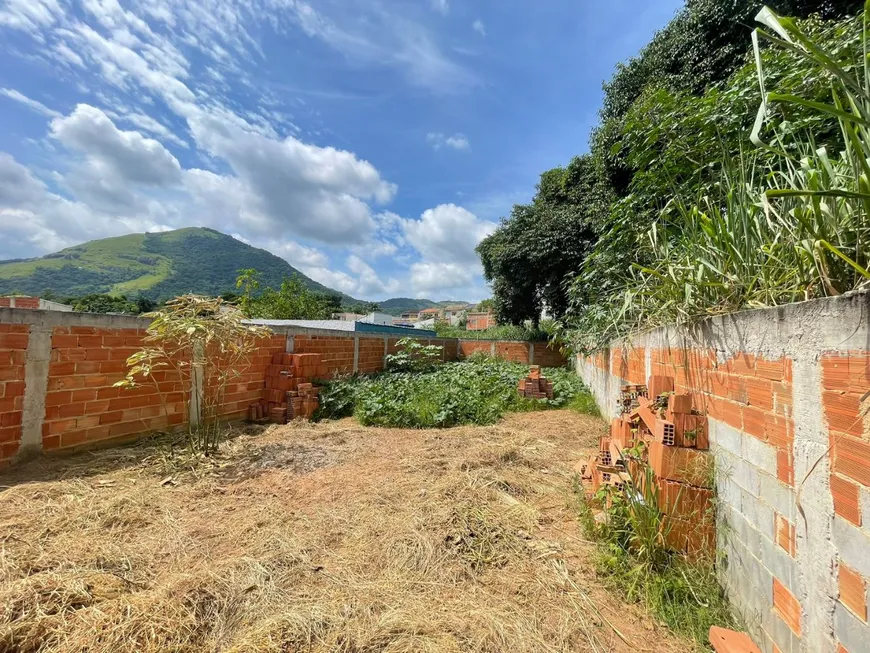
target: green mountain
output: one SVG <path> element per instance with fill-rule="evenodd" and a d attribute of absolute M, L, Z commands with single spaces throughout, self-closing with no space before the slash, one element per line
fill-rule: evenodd
<path fill-rule="evenodd" d="M 398 316 L 407 311 L 419 311 L 427 308 L 440 307 L 468 303 L 463 301 L 449 300 L 436 302 L 428 299 L 400 298 L 394 298 L 378 302 L 381 312 L 392 315 Z"/>
<path fill-rule="evenodd" d="M 0 261 L 0 295 L 15 292 L 37 295 L 48 289 L 61 296 L 79 296 L 94 293 L 123 294 L 134 297 L 140 294 L 155 300 L 162 300 L 188 292 L 212 295 L 235 291 L 235 281 L 240 269 L 253 268 L 259 271 L 261 286 L 278 287 L 286 276 L 298 275 L 307 287 L 315 291 L 341 295 L 345 303 L 354 300 L 308 278 L 281 258 L 261 249 L 255 248 L 214 230 L 205 228 L 185 228 L 169 232 L 134 234 L 92 241 L 35 259 Z"/>

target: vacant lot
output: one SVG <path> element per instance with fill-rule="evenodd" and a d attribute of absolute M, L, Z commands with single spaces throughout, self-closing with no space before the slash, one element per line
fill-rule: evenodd
<path fill-rule="evenodd" d="M 595 444 L 603 423 L 565 410 L 511 415 L 496 426 L 424 431 L 363 428 L 351 420 L 247 430 L 224 445 L 217 459 L 196 463 L 167 455 L 166 445 L 157 443 L 32 463 L 7 474 L 0 485 L 0 651 L 212 651 L 413 652 L 685 651 L 691 649 L 601 587 L 592 569 L 593 546 L 581 540 L 572 510 L 571 465 Z"/>

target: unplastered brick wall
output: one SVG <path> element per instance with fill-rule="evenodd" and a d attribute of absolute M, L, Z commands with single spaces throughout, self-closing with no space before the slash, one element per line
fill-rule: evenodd
<path fill-rule="evenodd" d="M 568 361 L 565 355 L 558 347 L 546 342 L 472 340 L 460 339 L 459 344 L 459 358 L 466 358 L 478 352 L 511 361 L 526 364 L 533 364 L 545 367 L 561 367 L 567 365 Z"/>
<path fill-rule="evenodd" d="M 216 387 L 214 378 L 192 379 L 187 353 L 132 390 L 114 385 L 126 376 L 126 359 L 142 346 L 149 320 L 139 318 L 0 307 L 0 467 L 32 453 L 59 453 L 129 441 L 156 430 L 180 427 L 204 416 L 201 409 L 189 415 L 192 392 L 207 394 Z M 272 335 L 264 338 L 227 381 L 221 404 L 216 409 L 216 415 L 224 419 L 243 418 L 250 404 L 259 400 L 265 385 L 266 369 L 276 352 L 321 354 L 328 377 L 383 371 L 386 354 L 397 352 L 398 337 L 379 334 L 274 326 Z M 565 360 L 543 343 L 482 343 L 481 349 L 516 361 L 555 365 Z M 442 359 L 450 362 L 466 354 L 457 339 L 422 338 L 421 343 L 442 346 Z"/>
<path fill-rule="evenodd" d="M 720 575 L 734 605 L 757 644 L 766 653 L 856 653 L 870 650 L 867 605 L 870 567 L 870 296 L 858 294 L 712 318 L 690 327 L 658 329 L 576 361 L 577 371 L 591 388 L 606 416 L 615 416 L 619 389 L 625 383 L 643 383 L 651 374 L 674 377 L 676 390 L 694 393 L 695 409 L 708 415 L 710 443 L 715 456 L 718 503 L 717 545 L 724 557 Z"/>
<path fill-rule="evenodd" d="M 29 329 L 27 325 L 7 324 L 0 324 L 0 465 L 14 456 L 18 450 L 22 429 L 25 383 L 24 383 L 26 356 L 29 338 Z"/>

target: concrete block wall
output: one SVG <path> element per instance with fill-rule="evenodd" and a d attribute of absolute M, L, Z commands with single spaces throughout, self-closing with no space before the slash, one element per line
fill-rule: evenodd
<path fill-rule="evenodd" d="M 870 650 L 867 604 L 870 573 L 870 310 L 870 294 L 857 294 L 707 319 L 690 327 L 658 329 L 576 361 L 577 369 L 595 395 L 604 414 L 613 417 L 621 384 L 642 383 L 653 373 L 673 376 L 678 390 L 694 392 L 697 409 L 708 414 L 711 445 L 716 461 L 718 505 L 718 546 L 725 559 L 721 569 L 722 582 L 754 640 L 765 653 L 857 653 Z"/>
<path fill-rule="evenodd" d="M 561 367 L 569 364 L 566 356 L 557 346 L 555 347 L 546 342 L 475 340 L 459 339 L 459 358 L 465 358 L 479 352 L 511 361 L 537 365 L 544 367 Z"/>

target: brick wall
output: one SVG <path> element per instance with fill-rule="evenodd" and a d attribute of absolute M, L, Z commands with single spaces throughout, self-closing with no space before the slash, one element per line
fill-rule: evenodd
<path fill-rule="evenodd" d="M 614 343 L 611 348 L 576 360 L 577 370 L 593 391 L 605 416 L 614 416 L 619 388 L 624 383 L 644 383 L 650 374 L 674 377 L 677 391 L 693 391 L 697 410 L 708 414 L 710 438 L 716 462 L 719 525 L 717 544 L 726 561 L 720 568 L 723 585 L 763 653 L 853 653 L 866 650 L 870 635 L 866 608 L 870 578 L 870 390 L 870 295 L 854 295 L 708 319 L 692 328 L 664 328 L 639 336 L 631 344 Z"/>
<path fill-rule="evenodd" d="M 129 389 L 114 387 L 114 383 L 124 378 L 127 370 L 126 359 L 141 347 L 144 329 L 116 329 L 85 326 L 59 327 L 52 328 L 50 361 L 42 431 L 42 448 L 47 451 L 131 438 L 137 434 L 179 425 L 186 421 L 185 400 L 189 390 L 189 378 L 167 369 L 155 372 L 155 382 L 144 380 L 140 387 Z"/>
<path fill-rule="evenodd" d="M 330 375 L 337 376 L 352 374 L 354 370 L 354 341 L 352 336 L 346 335 L 296 335 L 294 339 L 293 353 L 315 353 L 323 355 L 323 361 L 327 366 Z M 375 339 L 382 345 L 382 339 Z"/>
<path fill-rule="evenodd" d="M 141 347 L 148 320 L 131 317 L 0 308 L 0 465 L 7 464 L 22 450 L 63 452 L 133 439 L 148 432 L 180 426 L 188 423 L 188 398 L 193 386 L 189 365 L 179 365 L 182 359 L 189 363 L 188 353 L 132 390 L 113 385 L 126 376 L 126 359 Z M 398 338 L 374 334 L 277 327 L 274 335 L 263 339 L 256 350 L 229 380 L 216 415 L 228 419 L 244 417 L 248 406 L 261 398 L 267 369 L 275 352 L 320 353 L 329 376 L 382 371 L 385 353 L 396 353 Z M 529 361 L 530 343 L 499 343 L 468 341 L 460 353 L 459 340 L 426 338 L 422 342 L 442 347 L 442 359 L 451 362 L 477 348 L 525 363 Z M 547 349 L 546 343 L 535 343 L 534 355 L 544 366 L 564 362 L 560 354 Z M 206 394 L 216 386 L 207 378 L 202 385 Z M 24 402 L 29 382 L 33 401 Z"/>
<path fill-rule="evenodd" d="M 460 351 L 460 358 L 466 358 L 478 352 L 516 362 L 527 364 L 531 363 L 545 367 L 560 367 L 568 364 L 568 358 L 557 348 L 552 348 L 548 342 L 502 341 L 480 340 L 470 340 L 460 339 L 459 343 Z"/>
<path fill-rule="evenodd" d="M 24 401 L 26 352 L 29 338 L 29 330 L 28 325 L 0 324 L 0 465 L 12 458 L 18 450 L 21 434 Z"/>

